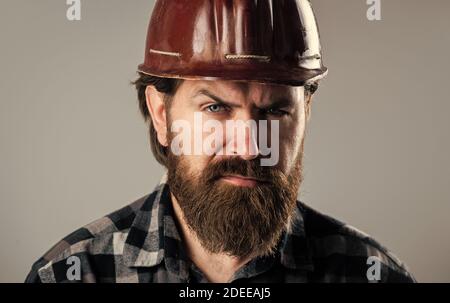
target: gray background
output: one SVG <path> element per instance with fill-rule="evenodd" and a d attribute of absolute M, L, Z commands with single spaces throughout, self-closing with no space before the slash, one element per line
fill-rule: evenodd
<path fill-rule="evenodd" d="M 148 146 L 147 131 L 138 111 L 134 89 L 128 83 L 135 78 L 135 68 L 143 59 L 145 36 L 153 0 L 82 0 L 82 21 L 67 22 L 65 0 L 1 0 L 0 5 L 0 143 L 0 282 L 22 282 L 33 262 L 58 240 L 77 228 L 114 210 L 151 191 L 160 178 L 163 170 L 153 159 Z M 314 102 L 305 151 L 305 181 L 300 198 L 312 207 L 346 221 L 372 235 L 406 262 L 419 281 L 450 281 L 449 201 L 450 149 L 448 134 L 450 127 L 448 94 L 450 2 L 445 0 L 382 0 L 382 22 L 369 22 L 366 18 L 366 0 L 312 0 L 322 35 L 325 62 L 330 70 L 329 77 L 323 82 Z"/>

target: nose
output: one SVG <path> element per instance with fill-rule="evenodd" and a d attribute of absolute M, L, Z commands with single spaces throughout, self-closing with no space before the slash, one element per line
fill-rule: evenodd
<path fill-rule="evenodd" d="M 251 160 L 257 158 L 259 155 L 259 148 L 257 138 L 258 131 L 257 126 L 254 130 L 246 128 L 244 134 L 244 136 L 243 143 L 239 143 L 237 140 L 238 144 L 244 144 L 242 153 L 237 155 L 240 157 L 244 160 Z"/>
<path fill-rule="evenodd" d="M 258 143 L 258 126 L 257 121 L 250 116 L 246 116 L 245 119 L 240 119 L 232 120 L 228 122 L 226 127 L 227 145 L 227 150 L 230 151 L 229 155 L 238 156 L 244 160 L 251 160 L 257 158 L 260 154 Z"/>

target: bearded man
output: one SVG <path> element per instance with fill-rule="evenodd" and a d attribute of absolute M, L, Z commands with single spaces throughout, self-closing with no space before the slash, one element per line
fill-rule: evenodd
<path fill-rule="evenodd" d="M 144 63 L 138 67 L 139 77 L 134 83 L 138 93 L 139 107 L 149 127 L 151 147 L 156 160 L 167 169 L 160 184 L 149 195 L 70 234 L 36 262 L 26 282 L 369 282 L 413 282 L 414 278 L 395 256 L 369 236 L 348 225 L 314 210 L 296 199 L 302 182 L 302 163 L 306 128 L 311 114 L 312 98 L 320 80 L 328 73 L 323 65 L 317 25 L 308 0 L 157 0 L 148 30 Z M 225 126 L 230 122 L 242 121 L 243 128 L 230 129 Z M 201 117 L 200 133 L 195 131 L 196 115 Z M 270 154 L 262 146 L 264 141 L 270 144 Z M 72 267 L 77 264 L 80 270 L 76 272 Z M 190 152 L 195 144 L 197 152 Z"/>

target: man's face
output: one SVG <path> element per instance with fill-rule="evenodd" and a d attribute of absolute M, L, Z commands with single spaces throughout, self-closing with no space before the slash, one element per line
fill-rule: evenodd
<path fill-rule="evenodd" d="M 303 145 L 308 108 L 305 99 L 304 87 L 225 81 L 191 81 L 185 80 L 178 89 L 169 106 L 164 109 L 167 114 L 159 120 L 165 120 L 165 126 L 154 125 L 159 133 L 165 133 L 165 140 L 159 141 L 168 147 L 168 181 L 172 194 L 176 197 L 188 226 L 194 231 L 204 247 L 211 252 L 243 257 L 250 254 L 267 255 L 273 251 L 295 207 L 296 199 L 301 180 Z M 227 123 L 238 121 L 254 121 L 255 133 L 248 128 L 234 129 L 227 128 Z M 270 147 L 270 154 L 262 155 L 261 141 Z M 271 165 L 267 166 L 261 164 L 261 159 L 272 157 Z M 154 121 L 158 111 L 153 108 L 152 117 Z M 181 145 L 184 154 L 177 150 Z M 200 147 L 195 153 L 194 146 Z M 268 124 L 259 124 L 264 121 Z M 217 132 L 221 125 L 221 131 Z"/>
<path fill-rule="evenodd" d="M 190 139 L 189 146 L 185 155 L 190 164 L 191 172 L 202 171 L 209 163 L 238 154 L 245 160 L 257 159 L 257 154 L 262 148 L 258 142 L 259 134 L 263 132 L 269 146 L 272 135 L 276 135 L 277 141 L 277 147 L 273 146 L 271 151 L 279 154 L 271 158 L 277 161 L 274 166 L 287 174 L 293 169 L 296 157 L 299 153 L 304 136 L 306 120 L 305 109 L 306 109 L 304 87 L 297 87 L 244 82 L 222 81 L 191 81 L 185 80 L 180 86 L 171 103 L 167 128 L 168 134 L 174 138 L 177 134 L 169 131 L 174 127 L 174 121 L 186 121 L 191 127 L 189 136 L 178 136 Z M 200 143 L 200 149 L 207 144 L 207 139 L 216 130 L 211 128 L 200 133 L 194 131 L 204 128 L 213 120 L 222 124 L 222 140 L 215 146 L 208 150 L 204 149 L 199 153 L 194 153 L 194 147 Z M 234 133 L 227 133 L 227 122 L 246 121 L 254 120 L 258 133 L 251 138 L 250 132 L 243 129 Z M 278 121 L 279 129 L 275 130 L 270 126 L 274 121 Z M 245 132 L 244 138 L 237 137 Z M 261 121 L 267 121 L 267 124 L 261 125 Z M 259 126 L 268 126 L 263 129 Z M 242 148 L 241 153 L 238 148 Z"/>

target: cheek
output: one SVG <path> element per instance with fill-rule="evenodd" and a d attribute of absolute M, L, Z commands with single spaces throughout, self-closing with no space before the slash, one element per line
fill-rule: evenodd
<path fill-rule="evenodd" d="M 305 124 L 304 115 L 299 114 L 297 118 L 293 119 L 290 122 L 280 126 L 280 168 L 284 173 L 289 173 L 296 163 L 296 159 L 298 155 L 301 151 L 301 145 L 304 138 L 305 128 Z"/>
<path fill-rule="evenodd" d="M 194 111 L 187 113 L 187 111 L 182 115 L 171 114 L 171 118 L 168 127 L 170 135 L 170 141 L 169 148 L 171 148 L 172 153 L 176 155 L 195 156 L 188 159 L 205 161 L 210 158 L 223 148 L 224 143 L 226 142 L 224 126 L 218 120 L 212 119 L 208 119 L 202 112 Z"/>
<path fill-rule="evenodd" d="M 180 172 L 186 176 L 194 176 L 197 178 L 201 176 L 210 159 L 207 157 L 199 155 L 184 155 L 182 156 L 183 168 L 184 171 Z"/>
<path fill-rule="evenodd" d="M 212 157 L 205 154 L 201 149 L 203 140 L 205 139 L 205 134 L 202 134 L 203 123 L 204 119 L 199 120 L 198 111 L 196 116 L 195 110 L 184 107 L 182 111 L 178 110 L 172 110 L 170 113 L 170 117 L 168 125 L 168 130 L 171 135 L 171 139 L 169 143 L 169 147 L 172 153 L 176 157 L 180 157 L 180 162 L 182 165 L 183 173 L 187 175 L 200 176 Z"/>

